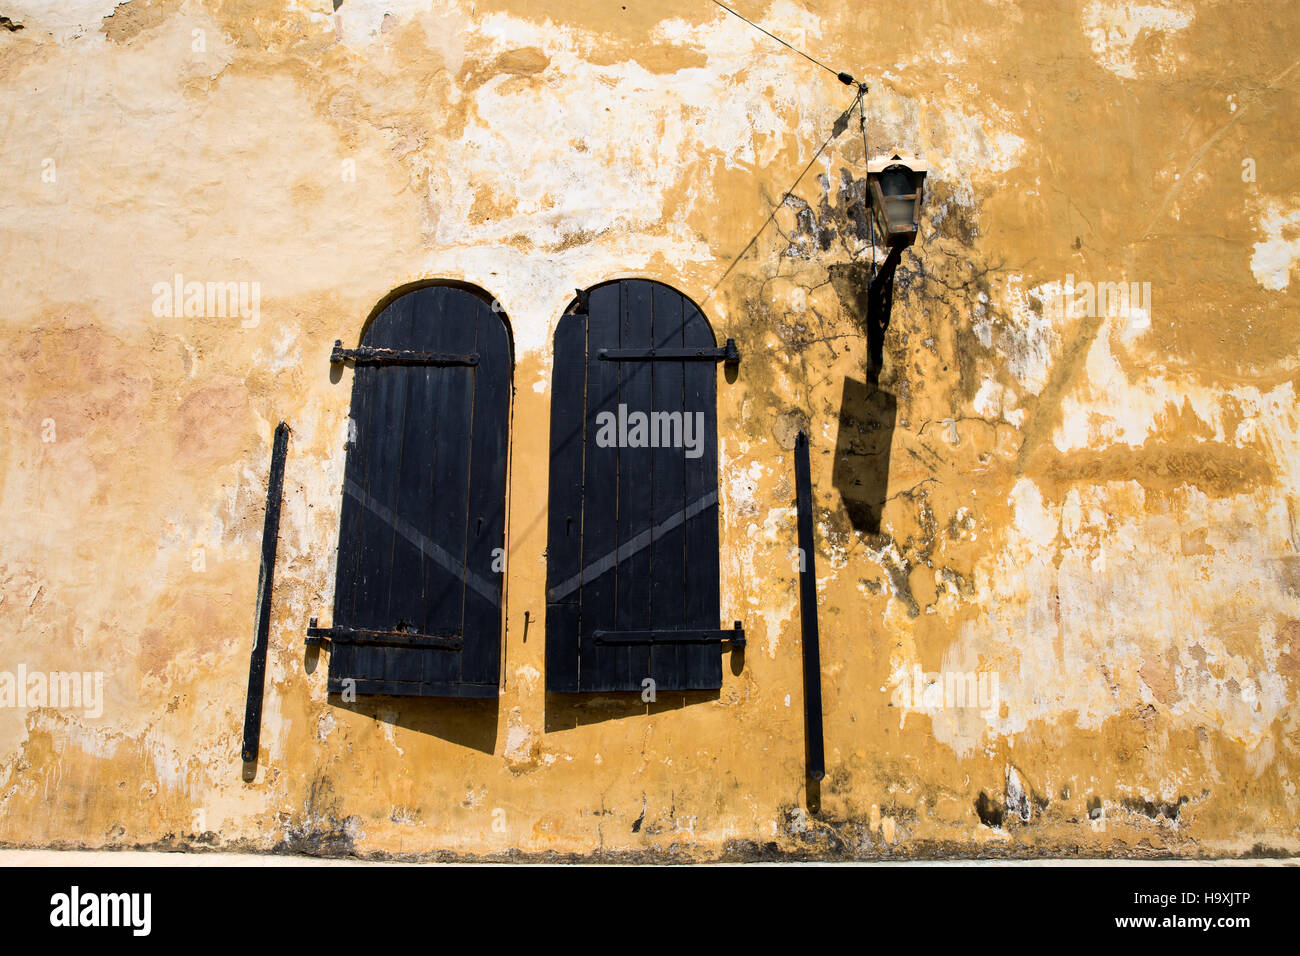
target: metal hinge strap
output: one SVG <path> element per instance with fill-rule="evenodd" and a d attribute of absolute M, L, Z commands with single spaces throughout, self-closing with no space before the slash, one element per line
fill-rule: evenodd
<path fill-rule="evenodd" d="M 461 635 L 429 635 L 403 630 L 358 629 L 342 626 L 323 628 L 317 626 L 317 619 L 311 618 L 305 641 L 306 645 L 320 645 L 325 639 L 334 644 L 405 647 L 445 650 L 461 650 L 464 645 Z"/>
<path fill-rule="evenodd" d="M 721 361 L 728 365 L 739 364 L 740 355 L 734 339 L 728 338 L 723 348 L 661 348 L 639 349 L 601 349 L 598 353 L 599 359 L 611 361 L 690 361 L 694 360 Z"/>
<path fill-rule="evenodd" d="M 664 645 L 730 643 L 733 647 L 742 648 L 746 645 L 742 622 L 736 621 L 732 630 L 714 629 L 669 629 L 617 631 L 607 630 L 595 630 L 593 636 L 597 645 L 627 644 Z"/>
<path fill-rule="evenodd" d="M 474 366 L 478 364 L 479 357 L 477 352 L 458 354 L 379 348 L 365 346 L 354 349 L 342 349 L 341 340 L 336 340 L 330 358 L 332 364 L 350 361 L 359 364 L 437 365 L 442 366 L 455 365 Z"/>

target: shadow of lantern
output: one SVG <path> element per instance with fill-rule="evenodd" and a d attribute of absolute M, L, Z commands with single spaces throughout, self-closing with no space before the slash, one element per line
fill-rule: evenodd
<path fill-rule="evenodd" d="M 833 485 L 841 494 L 845 510 L 853 527 L 862 533 L 879 534 L 882 511 L 887 498 L 890 454 L 897 413 L 897 398 L 872 383 L 845 377 L 839 415 L 839 423 L 832 477 Z"/>
<path fill-rule="evenodd" d="M 832 279 L 844 302 L 865 333 L 867 348 L 864 381 L 846 377 L 843 386 L 832 480 L 843 499 L 844 508 L 855 531 L 879 535 L 883 508 L 887 498 L 890 456 L 897 415 L 897 398 L 878 385 L 883 367 L 884 339 L 892 316 L 893 282 L 903 245 L 891 247 L 884 261 L 870 274 L 863 263 L 832 270 Z"/>

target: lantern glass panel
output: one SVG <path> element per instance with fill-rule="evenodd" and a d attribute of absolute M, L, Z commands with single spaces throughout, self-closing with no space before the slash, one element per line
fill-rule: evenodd
<path fill-rule="evenodd" d="M 900 167 L 892 167 L 883 171 L 880 177 L 881 191 L 886 197 L 906 195 L 912 193 L 911 178 L 908 172 Z"/>
<path fill-rule="evenodd" d="M 909 231 L 914 228 L 913 218 L 915 207 L 915 201 L 912 197 L 900 198 L 887 195 L 885 201 L 886 218 L 891 232 Z"/>
<path fill-rule="evenodd" d="M 892 158 L 882 157 L 868 164 L 869 189 L 872 200 L 872 216 L 884 240 L 892 246 L 909 245 L 917 239 L 919 226 L 919 209 L 926 172 L 925 164 L 915 160 L 908 160 L 896 154 Z"/>

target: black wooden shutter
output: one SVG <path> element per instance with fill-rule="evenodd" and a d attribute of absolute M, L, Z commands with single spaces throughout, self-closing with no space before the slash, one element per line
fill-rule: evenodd
<path fill-rule="evenodd" d="M 430 286 L 402 295 L 387 306 L 368 328 L 357 352 L 351 414 L 356 432 L 346 460 L 328 685 L 330 692 L 342 692 L 350 678 L 357 694 L 496 697 L 499 683 L 502 575 L 495 567 L 504 547 L 505 467 L 512 358 L 508 331 L 486 295 L 451 286 Z"/>
<path fill-rule="evenodd" d="M 672 288 L 648 280 L 621 280 L 596 286 L 561 321 L 556 331 L 552 399 L 550 497 L 547 563 L 547 688 L 556 692 L 642 690 L 644 678 L 653 678 L 657 690 L 716 689 L 721 687 L 716 409 L 716 361 L 665 358 L 663 354 L 719 352 L 708 322 L 694 304 Z M 619 416 L 619 406 L 635 411 L 687 415 L 702 413 L 699 457 L 687 457 L 685 447 L 601 447 L 597 441 L 602 412 Z"/>

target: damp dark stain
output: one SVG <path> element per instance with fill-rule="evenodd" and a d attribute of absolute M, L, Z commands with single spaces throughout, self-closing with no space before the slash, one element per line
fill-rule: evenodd
<path fill-rule="evenodd" d="M 985 792 L 981 791 L 974 804 L 977 815 L 982 824 L 991 828 L 1002 829 L 1005 812 L 1003 807 L 999 804 Z"/>
<path fill-rule="evenodd" d="M 1121 806 L 1128 811 L 1141 814 L 1153 820 L 1162 820 L 1177 821 L 1183 805 L 1189 802 L 1189 797 L 1180 795 L 1176 801 L 1161 801 L 1155 802 L 1144 799 L 1125 798 L 1121 802 Z"/>

